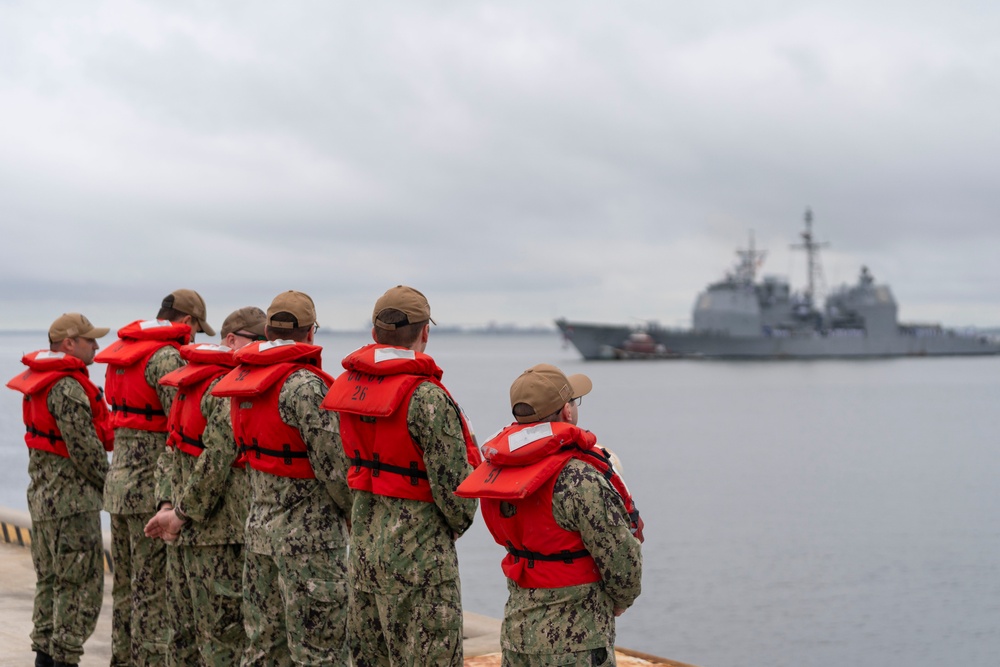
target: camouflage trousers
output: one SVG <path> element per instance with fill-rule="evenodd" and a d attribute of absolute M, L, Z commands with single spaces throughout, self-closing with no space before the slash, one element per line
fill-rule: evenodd
<path fill-rule="evenodd" d="M 248 645 L 241 664 L 245 667 L 284 667 L 292 665 L 348 665 L 348 649 L 346 639 L 348 604 L 346 565 L 346 547 L 338 549 L 293 555 L 271 556 L 247 552 L 243 580 L 243 609 Z"/>
<path fill-rule="evenodd" d="M 167 664 L 173 666 L 231 667 L 238 664 L 247 642 L 242 615 L 242 578 L 244 565 L 243 544 L 197 546 L 189 545 L 167 546 L 167 566 L 169 623 Z"/>
<path fill-rule="evenodd" d="M 99 510 L 48 520 L 33 521 L 31 552 L 37 579 L 33 613 L 32 650 L 49 654 L 57 661 L 76 664 L 83 653 L 83 644 L 94 632 L 102 603 L 104 586 L 103 549 Z"/>
<path fill-rule="evenodd" d="M 112 653 L 111 667 L 159 667 L 166 664 L 166 557 L 165 544 L 162 540 L 146 538 L 142 530 L 154 513 L 138 514 L 111 514 L 113 577 Z"/>
<path fill-rule="evenodd" d="M 556 654 L 532 654 L 518 653 L 504 649 L 502 655 L 501 667 L 551 667 L 555 666 L 566 667 L 615 667 L 616 661 L 613 646 L 589 650 Z"/>
<path fill-rule="evenodd" d="M 463 665 L 463 649 L 462 642 L 463 622 L 459 579 L 428 587 L 404 587 L 394 594 L 360 590 L 352 585 L 348 631 L 355 667 L 414 666 L 428 665 L 456 667 Z"/>

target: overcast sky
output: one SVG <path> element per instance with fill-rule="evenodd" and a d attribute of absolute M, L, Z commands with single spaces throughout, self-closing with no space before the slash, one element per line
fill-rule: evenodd
<path fill-rule="evenodd" d="M 338 330 L 363 326 L 378 295 L 401 282 L 425 291 L 438 324 L 548 324 L 557 316 L 596 321 L 688 323 L 695 295 L 727 269 L 752 230 L 769 255 L 763 270 L 805 284 L 805 258 L 792 250 L 807 204 L 814 210 L 816 236 L 831 243 L 822 260 L 828 286 L 854 281 L 862 263 L 894 290 L 903 320 L 1000 325 L 1000 40 L 997 2 L 746 1 L 516 2 L 0 2 L 0 328 L 46 327 L 60 312 L 78 310 L 110 328 L 154 315 L 161 298 L 179 286 L 200 291 L 216 328 L 231 309 L 252 303 L 265 308 L 276 292 L 297 288 L 315 297 L 321 324 Z"/>

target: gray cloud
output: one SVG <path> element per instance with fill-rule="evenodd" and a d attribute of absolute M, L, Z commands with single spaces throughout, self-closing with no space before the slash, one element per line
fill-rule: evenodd
<path fill-rule="evenodd" d="M 52 8 L 11 2 L 0 11 L 0 216 L 5 242 L 0 253 L 0 302 L 13 313 L 2 326 L 41 326 L 81 301 L 125 323 L 178 285 L 199 288 L 215 313 L 269 298 L 289 286 L 309 291 L 334 328 L 357 326 L 384 288 L 403 281 L 420 286 L 450 321 L 544 323 L 558 315 L 601 320 L 655 317 L 673 325 L 687 318 L 696 291 L 721 275 L 751 228 L 771 255 L 765 270 L 805 278 L 789 251 L 807 204 L 815 209 L 818 235 L 834 243 L 827 258 L 828 280 L 853 280 L 862 262 L 893 286 L 905 316 L 995 325 L 999 269 L 991 257 L 998 244 L 998 131 L 991 115 L 1000 95 L 992 4 L 707 2 L 684 8 L 661 3 L 467 3 L 355 5 L 344 3 L 143 4 L 108 2 Z"/>

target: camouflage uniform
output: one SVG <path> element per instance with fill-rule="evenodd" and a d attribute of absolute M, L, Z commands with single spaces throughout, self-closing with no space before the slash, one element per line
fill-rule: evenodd
<path fill-rule="evenodd" d="M 408 407 L 407 420 L 409 433 L 422 450 L 434 503 L 383 496 L 364 491 L 355 491 L 350 542 L 351 611 L 349 626 L 354 664 L 358 667 L 377 665 L 462 665 L 462 607 L 455 540 L 473 523 L 478 501 L 456 497 L 452 492 L 470 472 L 458 409 L 438 386 L 426 382 L 416 389 Z"/>
<path fill-rule="evenodd" d="M 167 546 L 168 584 L 168 603 L 170 614 L 168 665 L 199 665 L 227 667 L 238 664 L 246 643 L 242 612 L 242 580 L 244 565 L 244 530 L 248 507 L 248 485 L 245 470 L 231 466 L 237 455 L 230 417 L 230 400 L 210 395 L 216 379 L 201 398 L 200 409 L 207 422 L 201 439 L 205 449 L 196 457 L 174 450 L 169 453 L 170 477 L 173 505 L 189 519 L 174 543 Z"/>
<path fill-rule="evenodd" d="M 628 609 L 639 594 L 642 562 L 640 544 L 631 533 L 628 518 L 620 496 L 595 468 L 579 460 L 570 460 L 560 473 L 553 491 L 552 510 L 557 524 L 564 529 L 580 533 L 586 547 L 602 574 L 601 582 L 561 588 L 521 588 L 508 578 L 508 600 L 501 632 L 504 667 L 530 667 L 544 665 L 614 665 L 615 618 L 614 609 Z"/>
<path fill-rule="evenodd" d="M 78 381 L 68 377 L 57 380 L 49 393 L 46 406 L 56 421 L 70 456 L 66 458 L 36 449 L 29 449 L 29 484 L 27 497 L 33 528 L 31 551 L 37 578 L 33 615 L 32 650 L 50 655 L 57 661 L 76 664 L 83 653 L 83 644 L 94 631 L 102 603 L 104 582 L 102 533 L 100 523 L 101 493 L 108 468 L 107 455 L 95 431 L 89 399 Z"/>
<path fill-rule="evenodd" d="M 347 665 L 348 657 L 345 629 L 347 619 L 346 518 L 351 508 L 351 492 L 346 482 L 347 463 L 339 437 L 337 415 L 319 408 L 327 389 L 317 375 L 300 369 L 287 378 L 279 393 L 279 414 L 284 423 L 300 431 L 316 478 L 310 479 L 283 477 L 247 468 L 252 497 L 246 532 L 246 566 L 243 579 L 244 619 L 249 642 L 241 665 L 274 667 L 296 664 L 323 665 Z"/>
<path fill-rule="evenodd" d="M 155 515 L 158 498 L 169 497 L 169 485 L 166 474 L 166 433 L 119 428 L 115 432 L 115 447 L 104 490 L 105 509 L 111 514 L 112 542 L 112 559 L 114 564 L 113 595 L 112 666 L 125 665 L 164 665 L 166 660 L 166 622 L 165 589 L 166 552 L 163 540 L 145 538 L 144 525 Z M 177 388 L 159 385 L 160 378 L 183 365 L 179 352 L 171 346 L 164 346 L 151 356 L 144 370 L 145 381 L 155 389 L 165 412 L 169 412 Z"/>

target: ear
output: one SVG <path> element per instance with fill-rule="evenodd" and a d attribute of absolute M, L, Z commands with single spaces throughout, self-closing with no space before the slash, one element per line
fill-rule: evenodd
<path fill-rule="evenodd" d="M 232 349 L 235 349 L 235 338 L 236 338 L 235 334 L 231 332 L 231 333 L 227 334 L 223 340 L 222 339 L 222 344 Z"/>
<path fill-rule="evenodd" d="M 421 333 L 421 339 L 424 344 L 428 343 L 429 337 L 430 323 L 426 323 Z"/>
<path fill-rule="evenodd" d="M 373 326 L 371 330 L 371 334 L 373 341 L 377 343 L 378 341 L 376 335 L 376 328 Z"/>
<path fill-rule="evenodd" d="M 569 423 L 572 419 L 572 405 L 568 402 L 560 409 L 560 421 Z"/>

